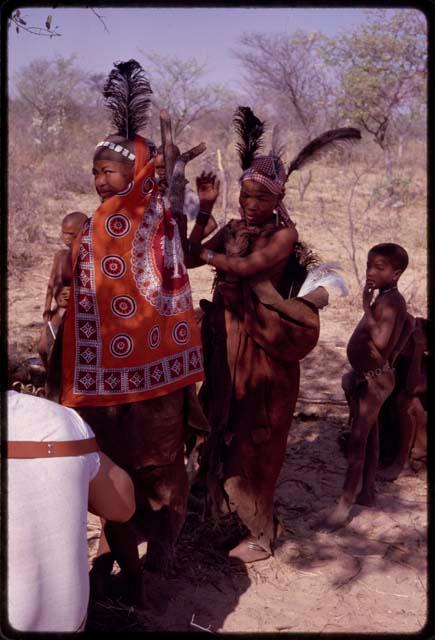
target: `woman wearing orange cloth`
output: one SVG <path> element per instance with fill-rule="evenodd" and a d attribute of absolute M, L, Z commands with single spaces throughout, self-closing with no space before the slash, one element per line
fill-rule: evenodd
<path fill-rule="evenodd" d="M 63 341 L 61 403 L 78 410 L 94 431 L 100 448 L 130 474 L 135 486 L 137 509 L 132 519 L 125 524 L 106 521 L 104 531 L 111 553 L 102 535 L 99 552 L 91 574 L 91 585 L 97 595 L 104 591 L 115 558 L 126 577 L 130 600 L 138 605 L 144 600 L 137 545 L 140 539 L 148 540 L 147 561 L 149 567 L 167 570 L 171 564 L 175 542 L 185 519 L 188 481 L 184 463 L 184 443 L 189 414 L 196 400 L 194 383 L 203 379 L 201 340 L 195 321 L 190 288 L 177 224 L 158 191 L 154 167 L 155 145 L 136 133 L 146 124 L 151 90 L 143 70 L 136 61 L 115 64 L 102 91 L 116 131 L 97 145 L 93 161 L 93 173 L 101 204 L 71 248 L 74 271 L 70 300 L 65 319 Z"/>

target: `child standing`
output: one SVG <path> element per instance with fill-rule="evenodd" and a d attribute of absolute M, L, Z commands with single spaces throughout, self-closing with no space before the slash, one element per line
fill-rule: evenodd
<path fill-rule="evenodd" d="M 351 434 L 347 452 L 348 466 L 341 498 L 337 506 L 327 515 L 322 514 L 312 522 L 312 526 L 320 525 L 325 529 L 333 530 L 345 524 L 354 503 L 371 506 L 375 496 L 375 480 L 379 456 L 379 436 L 378 417 L 383 404 L 393 391 L 395 384 L 394 363 L 414 327 L 412 318 L 407 312 L 406 303 L 398 288 L 398 281 L 408 264 L 408 255 L 404 248 L 394 243 L 383 243 L 372 247 L 368 253 L 366 279 L 362 299 L 364 314 L 350 338 L 347 348 L 347 356 L 353 370 L 344 376 L 343 387 L 351 399 Z M 375 290 L 379 290 L 377 297 L 373 300 Z"/>
<path fill-rule="evenodd" d="M 56 335 L 63 316 L 64 311 L 68 303 L 72 273 L 71 256 L 70 250 L 73 241 L 80 231 L 87 217 L 84 213 L 77 211 L 66 214 L 61 223 L 61 239 L 67 248 L 59 250 L 54 257 L 48 283 L 43 315 L 43 319 L 46 323 L 41 332 L 38 344 L 38 352 L 46 370 Z M 54 298 L 55 306 L 52 310 L 52 302 Z"/>

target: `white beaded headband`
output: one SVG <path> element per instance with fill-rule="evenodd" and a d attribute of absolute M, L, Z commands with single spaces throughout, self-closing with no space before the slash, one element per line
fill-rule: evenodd
<path fill-rule="evenodd" d="M 121 154 L 129 160 L 135 160 L 135 154 L 131 152 L 126 148 L 116 143 L 105 140 L 100 142 L 96 146 L 96 148 L 101 147 L 106 147 Z"/>

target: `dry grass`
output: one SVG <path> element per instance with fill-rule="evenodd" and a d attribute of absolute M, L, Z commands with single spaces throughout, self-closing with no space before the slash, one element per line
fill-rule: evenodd
<path fill-rule="evenodd" d="M 410 256 L 410 264 L 399 283 L 412 313 L 427 316 L 426 272 L 427 268 L 426 226 L 427 213 L 426 194 L 425 149 L 421 144 L 408 144 L 393 169 L 394 180 L 387 180 L 380 148 L 365 139 L 349 152 L 328 154 L 324 159 L 292 175 L 288 184 L 285 202 L 303 240 L 325 260 L 334 260 L 341 264 L 350 287 L 350 297 L 331 300 L 329 306 L 322 314 L 322 337 L 327 340 L 338 339 L 346 342 L 361 314 L 360 288 L 355 272 L 364 277 L 367 250 L 376 242 L 397 241 L 406 248 Z M 69 211 L 81 210 L 90 216 L 98 205 L 90 170 L 95 133 L 91 136 L 70 136 L 67 153 L 29 156 L 12 130 L 10 138 L 9 205 L 9 340 L 18 352 L 32 353 L 42 323 L 40 317 L 52 256 L 59 246 L 60 219 Z M 221 149 L 228 190 L 227 219 L 238 216 L 239 169 L 234 146 L 228 136 Z M 188 165 L 187 175 L 191 187 L 195 189 L 195 178 L 203 169 L 216 171 L 216 147 L 219 143 L 210 135 L 199 132 L 192 137 L 192 144 L 203 138 L 210 142 L 206 154 Z M 195 306 L 201 297 L 209 297 L 212 277 L 208 266 L 190 272 Z M 355 257 L 350 256 L 350 219 L 354 226 Z M 224 220 L 221 197 L 216 204 L 216 217 L 222 225 Z M 311 180 L 304 194 L 299 187 L 299 181 L 305 181 L 310 171 Z"/>

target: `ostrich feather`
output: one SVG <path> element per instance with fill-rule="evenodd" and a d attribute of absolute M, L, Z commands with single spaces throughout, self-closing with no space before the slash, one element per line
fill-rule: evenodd
<path fill-rule="evenodd" d="M 139 130 L 146 126 L 148 119 L 148 114 L 151 101 L 149 97 L 152 93 L 149 82 L 143 69 L 137 61 L 132 59 L 126 62 L 116 62 L 104 85 L 103 94 L 105 105 L 112 113 L 112 122 L 117 134 L 131 140 Z"/>
<path fill-rule="evenodd" d="M 316 160 L 326 150 L 339 146 L 343 143 L 353 143 L 361 139 L 361 134 L 358 129 L 350 127 L 344 127 L 327 131 L 312 140 L 306 145 L 301 150 L 290 163 L 287 173 L 287 179 L 293 171 L 297 170 L 305 166 L 308 162 Z"/>
<path fill-rule="evenodd" d="M 324 262 L 309 269 L 306 277 L 298 293 L 298 297 L 302 297 L 320 286 L 322 286 L 328 290 L 333 289 L 339 292 L 341 296 L 346 296 L 349 292 L 344 278 L 339 272 L 341 269 L 337 262 Z"/>
<path fill-rule="evenodd" d="M 271 144 L 271 150 L 269 155 L 274 157 L 281 158 L 285 150 L 285 148 L 282 143 L 281 134 L 281 130 L 278 124 L 275 124 L 272 129 Z"/>
<path fill-rule="evenodd" d="M 263 142 L 262 137 L 264 133 L 264 123 L 258 119 L 249 107 L 245 107 L 239 106 L 234 116 L 233 121 L 236 133 L 240 137 L 240 141 L 235 145 L 239 154 L 240 162 L 242 170 L 248 169 L 251 165 L 256 153 L 261 147 Z"/>

